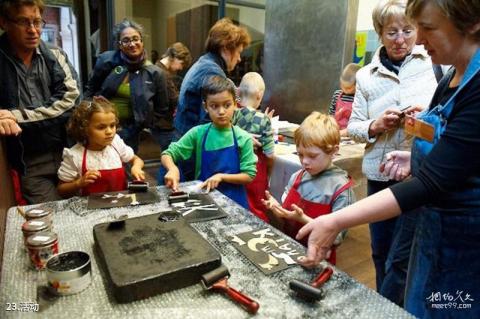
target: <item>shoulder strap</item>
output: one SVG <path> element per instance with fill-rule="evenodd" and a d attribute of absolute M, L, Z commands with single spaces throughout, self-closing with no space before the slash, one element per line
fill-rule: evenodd
<path fill-rule="evenodd" d="M 353 184 L 353 180 L 349 175 L 348 178 L 348 182 L 346 183 L 341 187 L 334 193 L 330 202 L 330 205 L 333 204 L 333 203 L 339 195 L 347 189 L 351 187 Z"/>
<path fill-rule="evenodd" d="M 298 187 L 301 181 L 302 177 L 304 174 L 305 170 L 302 169 L 298 174 L 295 180 L 293 186 L 292 184 L 292 189 L 298 189 Z"/>
<path fill-rule="evenodd" d="M 444 75 L 443 70 L 441 66 L 437 64 L 432 64 L 432 68 L 437 82 L 438 84 Z"/>

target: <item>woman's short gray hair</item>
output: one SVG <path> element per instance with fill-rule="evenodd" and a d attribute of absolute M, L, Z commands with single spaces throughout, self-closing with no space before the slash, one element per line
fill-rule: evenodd
<path fill-rule="evenodd" d="M 407 15 L 413 19 L 419 15 L 427 3 L 432 3 L 438 7 L 442 12 L 454 25 L 461 33 L 468 34 L 469 29 L 479 23 L 480 23 L 480 0 L 409 0 L 407 7 Z M 473 36 L 477 41 L 480 40 L 480 30 L 473 33 Z"/>
<path fill-rule="evenodd" d="M 381 36 L 385 25 L 391 17 L 396 17 L 403 18 L 407 20 L 406 12 L 406 8 L 407 0 L 380 0 L 375 7 L 372 13 L 372 18 L 374 27 L 377 34 Z"/>
<path fill-rule="evenodd" d="M 121 39 L 120 39 L 122 31 L 129 27 L 134 29 L 138 32 L 139 32 L 140 36 L 143 37 L 143 30 L 144 32 L 143 26 L 131 20 L 125 18 L 124 20 L 117 24 L 113 27 L 113 34 L 114 42 L 117 46 Z"/>

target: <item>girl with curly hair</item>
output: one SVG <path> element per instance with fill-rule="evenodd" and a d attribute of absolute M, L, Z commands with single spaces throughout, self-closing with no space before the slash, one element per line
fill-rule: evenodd
<path fill-rule="evenodd" d="M 77 195 L 87 195 L 95 193 L 125 190 L 127 185 L 127 176 L 123 164 L 131 163 L 131 174 L 135 180 L 145 180 L 143 168 L 144 163 L 139 157 L 135 155 L 131 147 L 127 146 L 117 134 L 118 116 L 113 104 L 103 98 L 94 98 L 94 101 L 83 101 L 75 110 L 67 126 L 67 132 L 78 142 L 74 146 L 63 151 L 63 160 L 58 171 L 59 180 L 58 191 L 61 196 L 66 197 Z"/>

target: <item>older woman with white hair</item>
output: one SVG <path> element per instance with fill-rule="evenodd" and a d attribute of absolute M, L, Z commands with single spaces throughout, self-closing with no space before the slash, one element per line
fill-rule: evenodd
<path fill-rule="evenodd" d="M 367 178 L 367 194 L 371 195 L 396 183 L 381 173 L 379 169 L 387 152 L 395 150 L 410 150 L 412 137 L 406 135 L 400 124 L 403 110 L 412 105 L 427 105 L 432 97 L 437 84 L 430 57 L 422 46 L 415 45 L 417 35 L 414 23 L 405 15 L 406 0 L 382 0 L 375 7 L 372 16 L 374 26 L 382 44 L 373 57 L 372 62 L 357 72 L 357 84 L 351 115 L 347 129 L 350 136 L 358 142 L 367 143 L 361 169 Z M 376 272 L 377 291 L 395 303 L 402 305 L 411 243 L 415 226 L 414 214 L 399 218 L 395 218 L 370 224 L 372 256 Z"/>
<path fill-rule="evenodd" d="M 307 257 L 301 261 L 306 266 L 312 266 L 324 258 L 340 230 L 367 222 L 373 222 L 403 215 L 407 212 L 420 207 L 410 261 L 405 299 L 405 309 L 420 318 L 480 318 L 480 127 L 480 43 L 480 0 L 408 0 L 407 13 L 415 20 L 417 27 L 417 44 L 424 45 L 434 64 L 453 65 L 452 69 L 441 80 L 427 111 L 417 114 L 407 112 L 407 120 L 415 137 L 411 153 L 395 151 L 387 155 L 386 173 L 395 178 L 401 178 L 411 173 L 412 177 L 331 214 L 316 219 L 299 231 L 298 237 L 302 238 L 309 234 Z"/>

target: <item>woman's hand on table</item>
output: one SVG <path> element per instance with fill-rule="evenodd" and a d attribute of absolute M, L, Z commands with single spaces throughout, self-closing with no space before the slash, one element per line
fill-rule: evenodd
<path fill-rule="evenodd" d="M 341 230 L 337 225 L 334 215 L 330 214 L 326 215 L 320 216 L 308 223 L 300 229 L 296 237 L 297 241 L 307 236 L 308 236 L 308 242 L 307 255 L 299 258 L 298 260 L 301 265 L 310 268 L 316 266 L 322 260 L 328 258 L 329 253 L 338 234 Z"/>
<path fill-rule="evenodd" d="M 219 173 L 210 177 L 202 183 L 200 187 L 201 189 L 206 188 L 206 193 L 210 192 L 210 190 L 216 189 L 218 186 L 223 180 L 223 174 Z"/>
<path fill-rule="evenodd" d="M 406 178 L 410 175 L 411 171 L 411 152 L 407 151 L 394 151 L 386 154 L 386 163 L 383 163 L 380 167 L 380 171 L 386 176 L 393 180 L 400 181 Z"/>

